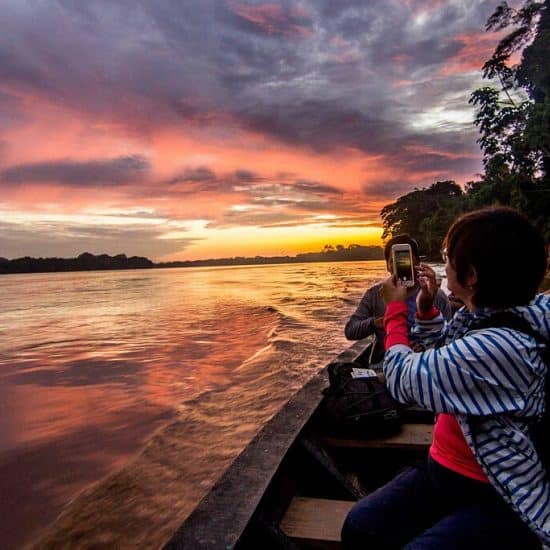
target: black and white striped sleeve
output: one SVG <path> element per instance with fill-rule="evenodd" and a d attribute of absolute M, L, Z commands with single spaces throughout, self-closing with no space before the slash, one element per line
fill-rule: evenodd
<path fill-rule="evenodd" d="M 527 337 L 516 338 L 512 331 L 507 329 L 490 329 L 470 334 L 447 345 L 419 353 L 414 353 L 406 346 L 394 346 L 385 354 L 384 369 L 389 390 L 398 401 L 405 403 L 416 403 L 425 408 L 437 412 L 472 415 L 486 415 L 524 410 L 526 397 L 533 385 L 533 373 L 525 364 L 524 358 L 530 345 Z"/>

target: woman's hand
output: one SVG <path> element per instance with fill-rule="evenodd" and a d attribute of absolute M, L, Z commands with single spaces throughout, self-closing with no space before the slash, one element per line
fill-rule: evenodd
<path fill-rule="evenodd" d="M 380 289 L 380 294 L 386 305 L 391 302 L 396 301 L 401 301 L 405 302 L 407 298 L 407 289 L 404 285 L 402 281 L 399 280 L 395 281 L 393 276 L 391 276 L 384 280 Z"/>
<path fill-rule="evenodd" d="M 427 265 L 420 263 L 418 270 L 418 275 L 417 279 L 420 287 L 420 290 L 417 296 L 417 311 L 420 313 L 428 313 L 431 309 L 438 290 L 436 275 L 433 269 Z"/>

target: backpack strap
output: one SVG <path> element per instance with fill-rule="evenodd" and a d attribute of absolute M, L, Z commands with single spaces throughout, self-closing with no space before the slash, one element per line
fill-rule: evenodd
<path fill-rule="evenodd" d="M 532 440 L 539 456 L 547 472 L 550 470 L 550 442 L 547 435 L 550 431 L 550 343 L 540 334 L 534 330 L 528 322 L 521 316 L 510 311 L 501 311 L 493 314 L 485 318 L 475 319 L 469 330 L 477 330 L 487 328 L 509 328 L 533 337 L 539 344 L 544 344 L 545 348 L 542 352 L 542 357 L 547 366 L 544 384 L 544 390 L 545 410 L 543 415 L 539 420 L 526 419 L 530 432 Z M 469 418 L 472 428 L 476 429 L 480 419 L 471 415 Z"/>
<path fill-rule="evenodd" d="M 533 337 L 537 343 L 545 346 L 541 353 L 543 361 L 546 363 L 547 367 L 545 378 L 545 400 L 547 404 L 544 416 L 548 416 L 550 412 L 550 394 L 550 341 L 533 329 L 527 320 L 521 316 L 510 311 L 498 311 L 487 317 L 475 319 L 469 328 L 468 332 L 488 328 L 508 328 Z"/>

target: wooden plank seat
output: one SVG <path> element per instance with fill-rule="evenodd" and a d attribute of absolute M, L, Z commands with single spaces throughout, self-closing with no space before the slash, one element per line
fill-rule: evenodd
<path fill-rule="evenodd" d="M 429 424 L 424 424 L 408 423 L 403 425 L 400 431 L 392 435 L 381 438 L 362 438 L 326 436 L 322 438 L 322 443 L 329 447 L 387 449 L 424 450 L 428 449 L 432 441 L 433 431 L 433 425 Z"/>
<path fill-rule="evenodd" d="M 333 500 L 316 498 L 294 497 L 280 523 L 281 529 L 288 537 L 316 541 L 328 541 L 339 542 L 341 529 L 346 516 L 355 502 L 349 501 Z"/>
<path fill-rule="evenodd" d="M 281 530 L 288 536 L 292 538 L 333 543 L 339 543 L 341 529 L 346 516 L 354 502 L 348 501 L 301 497 L 294 497 L 280 523 Z M 321 444 L 335 448 L 351 448 L 426 451 L 431 444 L 433 432 L 433 425 L 422 423 L 406 423 L 398 433 L 380 438 L 371 438 L 367 439 L 326 436 L 321 439 Z"/>

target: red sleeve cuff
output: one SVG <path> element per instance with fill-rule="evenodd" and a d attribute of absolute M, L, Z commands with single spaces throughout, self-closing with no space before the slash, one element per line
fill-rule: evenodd
<path fill-rule="evenodd" d="M 427 312 L 421 312 L 417 311 L 416 315 L 417 319 L 422 320 L 430 320 L 438 316 L 440 313 L 439 309 L 432 305 L 432 308 Z"/>
<path fill-rule="evenodd" d="M 399 344 L 409 345 L 408 329 L 407 324 L 407 306 L 405 302 L 390 302 L 387 306 L 384 318 L 384 324 L 386 333 L 385 348 L 387 351 L 391 346 Z"/>

